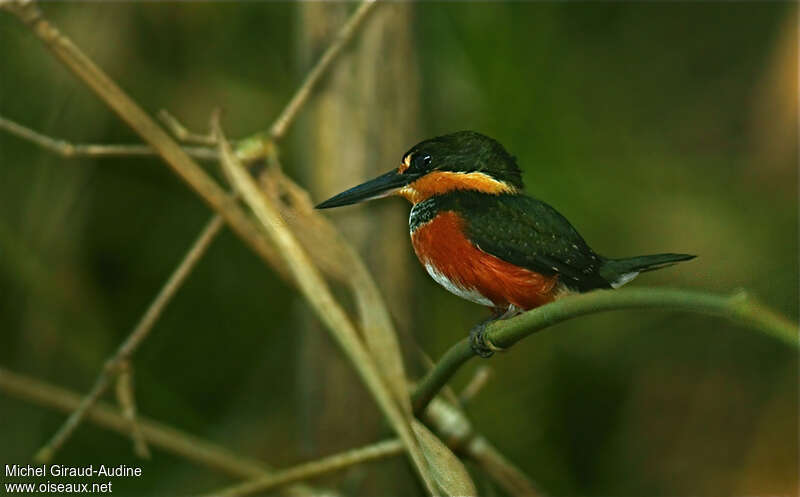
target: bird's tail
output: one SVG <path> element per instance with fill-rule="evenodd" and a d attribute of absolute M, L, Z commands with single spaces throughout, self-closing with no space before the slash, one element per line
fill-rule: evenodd
<path fill-rule="evenodd" d="M 639 273 L 658 269 L 669 266 L 682 261 L 691 260 L 697 256 L 684 254 L 668 254 L 659 254 L 617 259 L 607 259 L 600 268 L 599 273 L 610 284 L 612 288 L 618 288 L 635 278 Z"/>

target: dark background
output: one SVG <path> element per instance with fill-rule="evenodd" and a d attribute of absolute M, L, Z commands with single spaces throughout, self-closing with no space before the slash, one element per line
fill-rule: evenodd
<path fill-rule="evenodd" d="M 390 126 L 371 131 L 410 145 L 430 136 L 467 128 L 496 137 L 518 158 L 529 192 L 559 208 L 598 252 L 615 257 L 667 251 L 699 254 L 697 260 L 639 278 L 633 285 L 676 286 L 728 293 L 742 287 L 794 321 L 798 317 L 797 10 L 789 3 L 662 3 L 544 4 L 429 3 L 415 6 L 409 26 L 416 56 L 409 66 L 409 81 L 419 87 L 418 131 L 398 138 Z M 495 376 L 469 409 L 475 426 L 551 495 L 795 495 L 798 489 L 797 352 L 766 336 L 717 318 L 652 311 L 611 313 L 581 318 L 534 336 L 489 362 Z M 159 160 L 138 158 L 105 160 L 63 159 L 0 132 L 0 366 L 85 393 L 102 364 L 128 332 L 212 213 Z M 228 231 L 217 240 L 135 357 L 137 401 L 142 414 L 283 468 L 330 452 L 310 448 L 305 433 L 324 422 L 324 410 L 343 407 L 304 403 L 301 382 L 325 382 L 309 373 L 295 329 L 305 304 Z M 201 131 L 213 107 L 224 107 L 229 135 L 243 136 L 270 125 L 309 67 L 298 54 L 299 5 L 278 3 L 204 4 L 45 4 L 42 9 L 150 113 L 164 107 Z M 137 142 L 136 137 L 69 73 L 10 15 L 0 15 L 0 114 L 48 134 L 76 142 Z M 146 477 L 115 482 L 115 495 L 198 493 L 228 483 L 229 479 L 157 450 L 150 462 L 135 460 L 128 440 L 84 422 L 56 460 L 69 465 L 97 463 L 142 465 Z M 415 264 L 409 243 L 403 261 L 411 275 L 409 300 L 394 306 L 402 336 L 412 336 L 435 358 L 486 315 L 484 310 L 443 291 Z M 64 419 L 63 415 L 0 393 L 0 463 L 26 463 Z M 411 475 L 398 458 L 322 480 L 355 493 L 392 489 L 386 474 Z M 282 157 L 288 174 L 301 180 L 316 168 L 337 168 L 337 156 L 320 165 L 302 160 L 300 129 L 292 129 Z M 376 159 L 376 171 L 394 168 L 405 148 Z M 478 363 L 474 360 L 454 381 L 463 386 Z M 377 426 L 365 438 L 375 440 L 386 432 Z M 355 445 L 342 439 L 338 451 Z"/>

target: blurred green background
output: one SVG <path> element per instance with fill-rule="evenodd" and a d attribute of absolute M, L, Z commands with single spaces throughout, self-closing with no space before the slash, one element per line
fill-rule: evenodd
<path fill-rule="evenodd" d="M 469 128 L 497 138 L 518 158 L 529 193 L 557 207 L 598 251 L 611 257 L 673 251 L 699 254 L 695 261 L 641 277 L 633 285 L 665 285 L 728 292 L 742 287 L 793 320 L 798 318 L 797 9 L 792 3 L 433 3 L 378 6 L 396 16 L 389 47 L 402 29 L 412 55 L 358 69 L 378 73 L 398 63 L 404 77 L 391 80 L 400 90 L 360 108 L 358 88 L 346 94 L 356 113 L 378 118 L 392 108 L 414 108 L 409 126 L 381 125 L 355 131 L 397 149 L 365 154 L 372 174 L 395 167 L 405 149 L 426 137 Z M 551 495 L 796 495 L 798 490 L 797 353 L 779 342 L 717 318 L 654 311 L 612 313 L 581 318 L 536 335 L 489 362 L 494 378 L 468 408 L 475 426 Z M 126 336 L 211 213 L 160 161 L 153 159 L 64 159 L 0 132 L 0 366 L 85 393 L 106 358 Z M 320 328 L 302 332 L 306 304 L 228 231 L 217 240 L 133 360 L 140 413 L 281 468 L 387 435 L 369 400 L 353 410 L 350 395 L 365 395 L 355 375 L 336 376 L 348 395 L 319 400 L 314 391 L 339 392 L 308 350 L 307 332 L 329 341 Z M 308 47 L 306 3 L 46 4 L 43 11 L 151 113 L 165 107 L 194 129 L 204 130 L 212 108 L 223 106 L 228 134 L 237 138 L 269 126 L 329 38 Z M 0 114 L 52 136 L 82 143 L 137 142 L 136 137 L 69 73 L 11 15 L 0 15 Z M 431 281 L 413 258 L 405 221 L 408 207 L 397 199 L 330 215 L 343 221 L 360 209 L 365 229 L 400 234 L 387 257 L 360 246 L 377 274 L 389 265 L 402 269 L 408 290 L 398 298 L 391 278 L 378 278 L 383 291 L 390 296 L 404 348 L 413 340 L 435 359 L 487 314 L 484 309 L 454 297 Z M 142 466 L 146 477 L 115 482 L 115 496 L 202 493 L 231 480 L 157 450 L 150 462 L 135 459 L 128 439 L 84 423 L 56 459 L 62 464 L 129 464 Z M 0 393 L 0 464 L 25 463 L 63 421 L 63 415 Z M 291 129 L 281 153 L 287 174 L 309 185 L 315 173 L 337 176 L 356 146 L 344 141 L 315 159 L 307 137 L 340 125 L 316 116 Z M 403 458 L 397 458 L 322 479 L 320 484 L 363 496 L 420 493 Z M 478 364 L 475 360 L 456 377 L 455 386 L 466 384 Z M 346 411 L 349 427 L 327 419 L 335 411 Z M 358 40 L 347 53 L 350 58 L 369 48 Z M 316 201 L 339 191 L 316 186 Z M 414 98 L 391 98 L 405 87 Z M 326 442 L 309 433 L 333 433 Z M 409 360 L 413 376 L 422 371 Z"/>

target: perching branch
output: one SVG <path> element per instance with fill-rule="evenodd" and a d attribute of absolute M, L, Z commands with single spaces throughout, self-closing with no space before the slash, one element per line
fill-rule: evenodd
<path fill-rule="evenodd" d="M 531 334 L 572 318 L 604 311 L 627 309 L 665 309 L 727 317 L 736 322 L 777 339 L 793 347 L 798 347 L 798 330 L 795 324 L 756 301 L 742 291 L 728 297 L 690 290 L 651 288 L 631 288 L 623 290 L 600 290 L 567 297 L 507 320 L 494 322 L 487 326 L 484 336 L 488 346 L 505 349 Z M 474 356 L 468 337 L 464 338 L 450 348 L 419 384 L 412 397 L 412 402 L 417 413 L 423 412 L 430 401 L 464 363 Z"/>

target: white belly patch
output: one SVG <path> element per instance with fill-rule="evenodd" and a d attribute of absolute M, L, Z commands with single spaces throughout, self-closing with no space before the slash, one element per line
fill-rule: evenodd
<path fill-rule="evenodd" d="M 474 288 L 464 288 L 458 285 L 441 273 L 430 263 L 424 263 L 425 267 L 429 275 L 439 284 L 452 293 L 460 297 L 475 303 L 486 306 L 494 307 L 493 302 L 481 294 Z"/>

